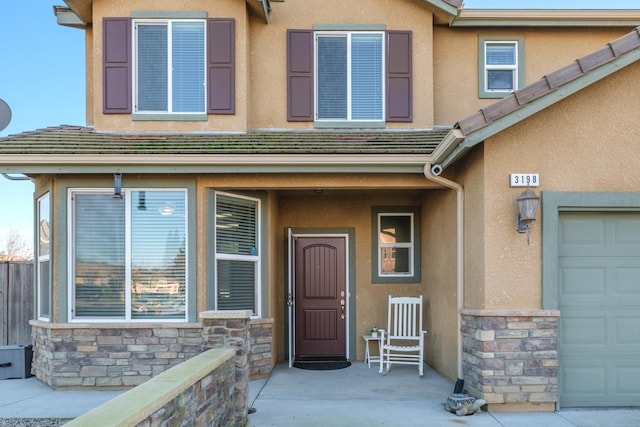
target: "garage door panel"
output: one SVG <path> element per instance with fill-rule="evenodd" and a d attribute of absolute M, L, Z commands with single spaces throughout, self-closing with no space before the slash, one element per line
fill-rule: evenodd
<path fill-rule="evenodd" d="M 580 248 L 584 248 L 592 246 L 603 246 L 606 242 L 606 222 L 597 216 L 581 215 L 566 217 L 561 224 L 559 238 L 561 247 L 570 247 L 574 246 Z"/>
<path fill-rule="evenodd" d="M 631 213 L 631 214 L 619 214 L 612 223 L 614 228 L 614 232 L 612 236 L 615 246 L 640 246 L 640 219 L 635 214 Z"/>
<path fill-rule="evenodd" d="M 615 368 L 615 392 L 621 394 L 628 394 L 635 395 L 635 404 L 637 406 L 640 401 L 640 393 L 638 390 L 638 385 L 640 382 L 640 367 L 636 366 L 624 366 Z M 633 364 L 637 364 L 637 362 L 630 362 Z"/>
<path fill-rule="evenodd" d="M 580 346 L 584 351 L 586 347 L 602 346 L 606 346 L 607 342 L 607 320 L 605 316 L 599 317 L 589 317 L 585 315 L 580 316 L 573 314 L 563 322 L 560 334 L 561 344 L 567 346 Z M 563 316 L 567 314 L 563 310 Z"/>
<path fill-rule="evenodd" d="M 640 288 L 639 284 L 640 276 L 640 267 L 631 267 L 625 266 L 616 268 L 614 273 L 615 275 L 614 289 L 616 294 L 624 296 L 635 296 L 640 298 Z"/>
<path fill-rule="evenodd" d="M 560 266 L 560 290 L 561 296 L 569 298 L 573 296 L 578 296 L 583 297 L 589 295 L 599 297 L 605 295 L 606 272 L 605 268 L 577 266 Z"/>
<path fill-rule="evenodd" d="M 615 340 L 613 344 L 617 346 L 625 346 L 627 351 L 629 346 L 636 351 L 636 360 L 640 365 L 640 319 L 637 314 L 633 315 L 631 314 L 627 316 L 618 315 L 617 314 L 613 320 L 614 330 L 613 336 Z"/>
<path fill-rule="evenodd" d="M 640 214 L 634 212 L 614 213 L 592 212 L 584 213 L 575 212 L 560 214 L 559 260 L 558 307 L 561 313 L 559 335 L 559 398 L 561 406 L 638 406 L 640 402 Z"/>
<path fill-rule="evenodd" d="M 563 370 L 562 377 L 563 383 L 567 384 L 564 391 L 569 394 L 588 395 L 591 397 L 601 397 L 606 394 L 607 370 L 605 366 L 576 366 Z"/>

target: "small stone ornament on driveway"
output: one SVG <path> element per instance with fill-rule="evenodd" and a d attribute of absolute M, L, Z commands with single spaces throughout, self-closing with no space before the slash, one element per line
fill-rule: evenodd
<path fill-rule="evenodd" d="M 445 409 L 459 416 L 471 415 L 475 413 L 481 413 L 481 407 L 487 403 L 484 399 L 477 399 L 466 394 L 458 393 L 453 393 L 448 396 L 447 401 L 445 405 Z"/>

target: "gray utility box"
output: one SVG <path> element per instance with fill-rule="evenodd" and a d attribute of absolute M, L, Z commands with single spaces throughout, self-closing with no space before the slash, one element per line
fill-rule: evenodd
<path fill-rule="evenodd" d="M 32 345 L 14 345 L 0 346 L 0 379 L 25 378 L 32 376 L 31 372 L 32 352 Z"/>

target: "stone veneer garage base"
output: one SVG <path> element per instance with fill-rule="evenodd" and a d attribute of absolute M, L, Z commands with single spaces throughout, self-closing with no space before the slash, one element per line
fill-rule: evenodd
<path fill-rule="evenodd" d="M 558 321 L 560 312 L 556 310 L 534 310 L 462 309 L 463 366 L 465 388 L 468 394 L 486 400 L 491 411 L 555 411 L 558 398 Z"/>

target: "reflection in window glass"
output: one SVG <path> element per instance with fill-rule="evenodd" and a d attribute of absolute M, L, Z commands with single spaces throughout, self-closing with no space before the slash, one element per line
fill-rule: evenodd
<path fill-rule="evenodd" d="M 133 191 L 132 195 L 137 204 L 131 213 L 131 270 L 132 292 L 132 318 L 163 317 L 184 317 L 185 309 L 185 216 L 184 193 L 169 191 Z"/>
<path fill-rule="evenodd" d="M 486 91 L 499 91 L 510 92 L 517 89 L 517 42 L 485 42 L 485 49 Z"/>
<path fill-rule="evenodd" d="M 379 275 L 408 275 L 412 274 L 413 256 L 413 214 L 379 214 L 378 242 L 379 248 Z"/>
<path fill-rule="evenodd" d="M 73 196 L 74 270 L 74 318 L 146 319 L 186 319 L 186 193 L 182 190 L 123 190 L 123 199 L 114 199 L 110 193 L 75 192 Z"/>
<path fill-rule="evenodd" d="M 79 193 L 74 195 L 74 229 L 75 317 L 112 317 L 125 318 L 125 199 L 114 199 L 110 193 L 95 194 Z"/>
<path fill-rule="evenodd" d="M 38 208 L 37 212 L 38 218 L 38 234 L 37 239 L 38 241 L 36 259 L 37 259 L 37 279 L 38 283 L 37 290 L 37 298 L 38 318 L 45 320 L 50 319 L 51 296 L 50 265 L 50 199 L 48 193 L 38 200 Z"/>

